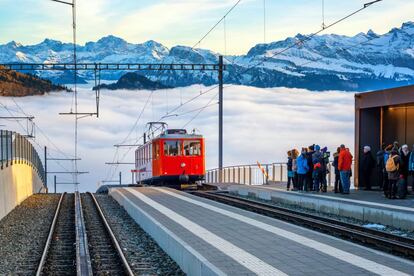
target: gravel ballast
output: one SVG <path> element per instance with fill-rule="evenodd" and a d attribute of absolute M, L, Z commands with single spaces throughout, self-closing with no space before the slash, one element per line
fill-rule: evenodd
<path fill-rule="evenodd" d="M 97 194 L 96 197 L 106 218 L 119 242 L 122 249 L 132 269 L 136 275 L 186 275 L 180 268 L 158 245 L 128 214 L 113 198 L 108 195 Z M 143 271 L 141 263 L 150 264 L 150 270 L 147 266 Z"/>
<path fill-rule="evenodd" d="M 0 275 L 14 275 L 18 274 L 23 275 L 34 275 L 40 260 L 50 227 L 60 196 L 55 194 L 37 194 L 31 196 L 24 201 L 0 221 Z"/>

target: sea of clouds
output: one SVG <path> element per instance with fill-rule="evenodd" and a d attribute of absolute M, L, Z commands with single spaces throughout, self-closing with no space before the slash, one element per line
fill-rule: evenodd
<path fill-rule="evenodd" d="M 333 152 L 339 144 L 344 143 L 353 151 L 354 131 L 354 94 L 349 92 L 330 91 L 326 92 L 314 92 L 301 89 L 275 88 L 268 89 L 240 86 L 231 86 L 224 89 L 224 165 L 249 164 L 257 162 L 285 162 L 288 149 L 317 144 L 326 146 Z M 123 172 L 123 182 L 130 183 L 132 165 L 110 166 L 104 163 L 115 161 L 134 162 L 134 149 L 121 148 L 115 156 L 116 150 L 113 145 L 123 142 L 128 135 L 127 144 L 136 144 L 145 129 L 145 124 L 150 121 L 156 121 L 168 114 L 163 121 L 167 122 L 170 128 L 182 128 L 185 124 L 188 131 L 195 129 L 199 133 L 203 134 L 206 140 L 206 168 L 216 168 L 218 161 L 218 120 L 217 89 L 214 89 L 172 112 L 173 109 L 210 88 L 197 85 L 189 87 L 154 91 L 102 91 L 100 102 L 100 117 L 87 117 L 79 120 L 79 158 L 79 171 L 90 172 L 79 177 L 81 191 L 95 191 L 102 180 L 117 180 L 119 171 Z M 13 115 L 22 115 L 15 102 L 28 114 L 36 117 L 35 122 L 41 128 L 36 131 L 36 142 L 42 146 L 47 144 L 51 157 L 63 158 L 63 153 L 72 158 L 74 153 L 74 116 L 59 116 L 59 112 L 69 112 L 73 106 L 73 93 L 51 93 L 47 95 L 18 98 L 0 97 L 0 103 L 6 106 Z M 95 112 L 95 93 L 85 86 L 78 90 L 79 112 Z M 21 121 L 22 127 L 14 121 L 4 121 L 1 128 L 15 130 L 21 133 L 26 132 L 26 122 Z M 65 170 L 73 170 L 71 162 L 63 161 L 59 163 L 49 161 L 49 171 Z M 70 175 L 58 175 L 58 182 L 72 181 Z M 58 191 L 72 191 L 74 187 L 70 185 L 58 187 Z M 2 106 L 0 114 L 9 117 L 8 111 Z M 143 109 L 142 115 L 135 128 L 131 130 Z M 201 108 L 208 105 L 198 116 L 194 118 Z M 53 183 L 53 176 L 49 175 L 49 183 Z"/>

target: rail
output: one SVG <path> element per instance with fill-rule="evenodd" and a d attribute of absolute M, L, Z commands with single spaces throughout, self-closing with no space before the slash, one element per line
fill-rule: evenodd
<path fill-rule="evenodd" d="M 277 162 L 275 163 L 261 164 L 262 170 L 258 164 L 238 165 L 223 167 L 221 174 L 222 183 L 227 183 L 247 185 L 261 185 L 275 183 L 286 183 L 288 179 L 287 166 L 285 162 Z M 208 184 L 219 183 L 220 175 L 220 170 L 217 168 L 206 171 L 205 182 Z M 327 179 L 328 186 L 333 186 L 335 182 L 335 170 L 333 166 L 333 161 L 330 161 L 327 165 L 328 172 Z M 351 178 L 351 185 L 353 185 L 353 178 Z"/>
<path fill-rule="evenodd" d="M 61 196 L 56 209 L 55 213 L 49 232 L 48 236 L 42 255 L 36 274 L 36 276 L 40 276 L 42 273 L 46 260 L 47 256 L 52 240 L 53 234 L 54 234 L 57 221 L 60 211 L 63 199 L 66 194 L 67 193 L 63 193 Z"/>
<path fill-rule="evenodd" d="M 315 215 L 272 205 L 256 201 L 222 193 L 204 192 L 192 192 L 192 194 L 236 207 L 295 224 L 309 228 L 354 242 L 366 245 L 382 251 L 399 255 L 409 259 L 414 259 L 414 239 L 396 235 L 376 230 L 334 219 Z"/>
<path fill-rule="evenodd" d="M 88 248 L 88 243 L 85 222 L 83 214 L 81 198 L 79 192 L 75 192 L 75 217 L 76 239 L 76 258 L 77 274 L 85 276 L 92 276 L 93 274 L 91 264 L 90 256 Z"/>
<path fill-rule="evenodd" d="M 88 192 L 89 195 L 92 199 L 101 219 L 104 225 L 106 230 L 109 235 L 114 246 L 120 258 L 125 271 L 125 275 L 132 276 L 134 275 L 130 266 L 122 250 L 120 245 L 113 232 L 98 202 L 95 197 L 92 193 Z"/>
<path fill-rule="evenodd" d="M 12 131 L 0 130 L 0 170 L 10 166 L 14 164 L 26 164 L 30 166 L 35 170 L 42 181 L 45 185 L 45 172 L 43 164 L 36 150 L 28 139 L 20 134 Z"/>

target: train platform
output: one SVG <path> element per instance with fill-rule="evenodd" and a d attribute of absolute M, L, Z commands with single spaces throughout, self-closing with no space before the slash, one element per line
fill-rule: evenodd
<path fill-rule="evenodd" d="M 279 185 L 259 185 L 255 186 L 241 185 L 231 185 L 225 189 L 233 194 L 266 200 L 284 204 L 297 206 L 323 213 L 347 217 L 370 223 L 376 223 L 405 230 L 414 231 L 414 196 L 411 195 L 404 199 L 391 200 L 384 197 L 382 192 L 378 191 L 370 191 L 352 190 L 349 195 L 337 194 L 332 192 L 322 193 L 292 191 L 288 191 L 283 187 Z"/>
<path fill-rule="evenodd" d="M 157 241 L 160 246 L 173 258 L 188 275 L 345 275 L 411 275 L 414 270 L 414 262 L 390 255 L 317 232 L 216 202 L 194 196 L 190 194 L 166 188 L 152 187 L 141 187 L 139 188 L 128 188 L 110 189 L 109 194 L 120 203 L 136 222 Z"/>

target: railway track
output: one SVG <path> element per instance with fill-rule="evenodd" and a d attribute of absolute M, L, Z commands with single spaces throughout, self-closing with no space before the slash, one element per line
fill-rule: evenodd
<path fill-rule="evenodd" d="M 92 193 L 81 194 L 82 206 L 86 229 L 91 264 L 93 275 L 134 275 L 122 251 L 120 246 L 107 221 L 97 201 Z"/>
<path fill-rule="evenodd" d="M 191 194 L 205 198 L 253 212 L 309 228 L 332 235 L 348 240 L 366 245 L 379 250 L 405 257 L 405 258 L 414 259 L 414 239 L 404 237 L 395 235 L 389 233 L 363 227 L 359 225 L 352 224 L 329 218 L 318 216 L 268 204 L 221 193 L 213 192 L 202 192 L 196 191 Z"/>
<path fill-rule="evenodd" d="M 72 275 L 76 274 L 76 245 L 75 224 L 74 195 L 63 193 L 61 196 L 55 212 L 54 218 L 51 225 L 45 248 L 43 252 L 41 260 L 37 270 L 36 275 L 48 275 L 52 274 L 59 275 Z"/>
<path fill-rule="evenodd" d="M 117 240 L 110 227 L 100 207 L 93 194 L 68 194 L 64 193 L 61 196 L 58 204 L 56 208 L 54 217 L 50 227 L 48 237 L 35 275 L 133 275 L 133 274 Z"/>

